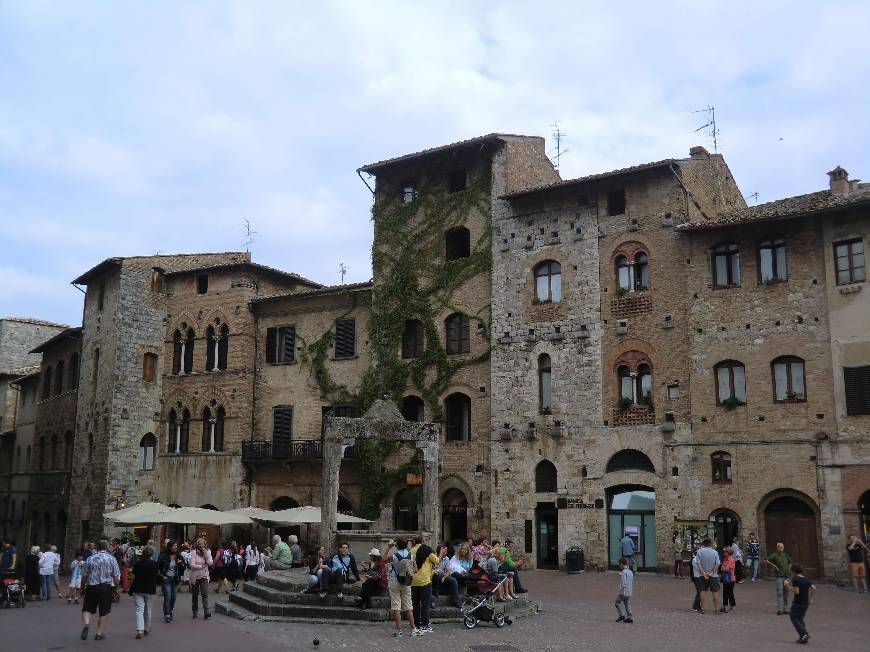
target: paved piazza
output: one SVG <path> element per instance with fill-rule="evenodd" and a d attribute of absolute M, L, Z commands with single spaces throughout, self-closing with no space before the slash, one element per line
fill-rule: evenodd
<path fill-rule="evenodd" d="M 32 603 L 24 610 L 0 610 L 0 629 L 3 649 L 27 651 L 68 650 L 182 650 L 186 652 L 226 650 L 265 652 L 276 650 L 430 650 L 467 652 L 495 652 L 577 650 L 646 650 L 674 652 L 685 650 L 726 651 L 738 650 L 794 650 L 796 637 L 787 616 L 775 616 L 775 586 L 768 582 L 738 585 L 736 593 L 738 607 L 734 614 L 696 614 L 689 609 L 692 593 L 688 580 L 641 574 L 635 582 L 635 625 L 616 624 L 612 599 L 616 582 L 615 573 L 568 576 L 562 573 L 539 571 L 526 573 L 532 595 L 544 602 L 544 611 L 536 617 L 522 619 L 501 630 L 483 623 L 470 632 L 460 624 L 435 624 L 435 632 L 422 638 L 391 639 L 389 625 L 339 625 L 277 622 L 245 622 L 218 615 L 208 622 L 190 619 L 189 594 L 181 594 L 176 609 L 176 621 L 169 626 L 155 619 L 151 636 L 135 641 L 133 602 L 128 596 L 113 610 L 105 642 L 90 640 L 86 644 L 78 639 L 80 624 L 78 608 L 56 598 L 48 604 Z M 808 615 L 811 647 L 819 650 L 856 652 L 870 649 L 870 597 L 837 588 L 819 585 L 816 601 Z M 154 605 L 159 613 L 163 601 L 158 597 Z M 321 641 L 319 646 L 312 645 L 315 637 Z"/>

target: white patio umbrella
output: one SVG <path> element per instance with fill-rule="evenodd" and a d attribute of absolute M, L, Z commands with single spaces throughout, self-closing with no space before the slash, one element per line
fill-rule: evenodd
<path fill-rule="evenodd" d="M 321 508 L 312 506 L 305 506 L 272 512 L 270 521 L 291 524 L 313 524 L 322 522 L 322 515 Z M 354 516 L 338 513 L 337 518 L 337 523 L 350 523 L 355 524 L 370 523 L 373 521 Z"/>
<path fill-rule="evenodd" d="M 153 522 L 163 524 L 198 524 L 219 525 L 252 524 L 250 517 L 243 515 L 196 507 L 182 507 L 177 509 L 172 509 L 152 516 Z"/>
<path fill-rule="evenodd" d="M 145 523 L 150 516 L 172 509 L 168 506 L 158 502 L 144 502 L 133 506 L 102 514 L 106 518 L 117 522 L 126 523 Z"/>
<path fill-rule="evenodd" d="M 243 507 L 231 510 L 225 513 L 236 514 L 249 517 L 249 518 L 264 521 L 268 521 L 273 520 L 272 517 L 275 512 L 274 512 L 260 508 L 250 506 L 248 507 Z"/>

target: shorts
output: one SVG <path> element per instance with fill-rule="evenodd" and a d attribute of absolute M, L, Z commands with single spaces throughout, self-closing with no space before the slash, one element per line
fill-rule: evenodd
<path fill-rule="evenodd" d="M 715 593 L 719 592 L 720 586 L 719 579 L 715 577 L 705 578 L 702 577 L 697 580 L 699 588 L 699 592 L 708 591 Z"/>
<path fill-rule="evenodd" d="M 393 611 L 400 611 L 404 612 L 412 610 L 411 587 L 401 585 L 396 582 L 392 582 L 388 587 L 390 599 L 390 609 Z"/>
<path fill-rule="evenodd" d="M 222 581 L 226 576 L 225 567 L 213 567 L 210 571 L 210 581 Z"/>
<path fill-rule="evenodd" d="M 98 609 L 101 617 L 109 614 L 111 610 L 113 591 L 113 586 L 108 584 L 89 585 L 85 589 L 82 612 L 86 611 L 92 614 L 96 613 Z"/>
<path fill-rule="evenodd" d="M 850 562 L 849 565 L 852 577 L 858 579 L 865 577 L 865 566 L 863 562 Z"/>
<path fill-rule="evenodd" d="M 69 588 L 73 588 L 80 589 L 81 587 L 81 579 L 80 577 L 75 579 L 71 579 L 69 583 Z"/>

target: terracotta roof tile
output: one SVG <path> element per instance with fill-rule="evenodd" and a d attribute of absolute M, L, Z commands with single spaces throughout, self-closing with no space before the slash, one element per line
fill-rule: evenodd
<path fill-rule="evenodd" d="M 221 263 L 208 265 L 186 269 L 176 270 L 166 273 L 166 276 L 175 276 L 184 274 L 204 272 L 212 270 L 232 268 L 238 266 L 245 266 L 270 274 L 285 277 L 316 288 L 324 287 L 322 285 L 292 272 L 288 272 L 264 265 L 251 262 L 239 262 L 237 263 Z"/>
<path fill-rule="evenodd" d="M 529 138 L 531 137 L 515 134 L 490 133 L 485 135 L 423 150 L 416 152 L 368 164 L 358 168 L 358 172 L 370 172 L 383 167 L 419 157 L 433 154 L 455 148 L 470 146 L 492 142 L 506 138 Z"/>
<path fill-rule="evenodd" d="M 373 286 L 372 281 L 365 282 L 330 286 L 310 290 L 259 297 L 250 301 L 251 304 L 257 304 L 273 302 L 286 299 L 307 298 L 317 296 L 326 296 L 336 294 L 358 292 L 363 292 L 371 290 Z"/>

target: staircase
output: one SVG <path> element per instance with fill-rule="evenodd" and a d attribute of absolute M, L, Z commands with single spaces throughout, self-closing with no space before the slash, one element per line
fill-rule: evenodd
<path fill-rule="evenodd" d="M 316 594 L 302 594 L 308 574 L 297 570 L 259 573 L 255 582 L 245 582 L 241 590 L 227 594 L 228 601 L 215 602 L 215 610 L 219 613 L 243 620 L 300 621 L 314 623 L 368 624 L 383 623 L 391 618 L 389 598 L 386 594 L 372 598 L 372 608 L 362 610 L 357 607 L 360 584 L 345 585 L 343 598 L 336 597 L 334 586 L 330 588 L 330 592 L 323 600 Z M 508 617 L 517 618 L 536 614 L 541 609 L 540 605 L 527 599 L 523 593 L 518 600 L 508 603 L 496 603 Z M 437 607 L 429 613 L 433 622 L 461 622 L 462 618 L 459 610 L 452 606 L 440 606 L 449 604 L 449 596 L 439 596 Z"/>

